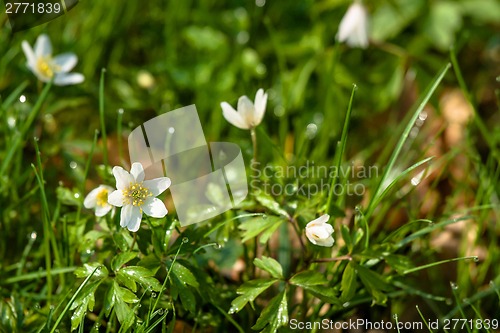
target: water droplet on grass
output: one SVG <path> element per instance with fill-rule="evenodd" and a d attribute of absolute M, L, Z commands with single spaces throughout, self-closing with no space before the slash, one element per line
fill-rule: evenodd
<path fill-rule="evenodd" d="M 479 258 L 476 256 L 473 258 L 474 262 L 479 262 Z"/>
<path fill-rule="evenodd" d="M 233 314 L 239 311 L 240 310 L 236 307 L 232 306 L 229 310 L 228 312 L 229 314 Z"/>
<path fill-rule="evenodd" d="M 154 291 L 151 295 L 152 298 L 156 298 L 157 296 L 157 295 Z"/>
<path fill-rule="evenodd" d="M 71 161 L 69 164 L 70 168 L 72 169 L 76 169 L 78 165 L 77 164 L 75 161 Z"/>
<path fill-rule="evenodd" d="M 452 282 L 450 282 L 450 285 L 453 290 L 458 290 L 459 288 L 459 287 L 456 283 Z"/>
<path fill-rule="evenodd" d="M 346 302 L 341 305 L 345 308 L 346 308 L 350 306 L 350 302 Z"/>
<path fill-rule="evenodd" d="M 34 230 L 33 233 L 32 231 L 29 237 L 34 240 L 37 238 L 37 234 Z"/>
<path fill-rule="evenodd" d="M 21 103 L 25 103 L 26 101 L 26 96 L 25 95 L 21 95 L 19 98 L 19 100 Z"/>
<path fill-rule="evenodd" d="M 187 237 L 183 237 L 182 239 L 182 243 L 188 243 L 189 242 L 189 238 Z"/>

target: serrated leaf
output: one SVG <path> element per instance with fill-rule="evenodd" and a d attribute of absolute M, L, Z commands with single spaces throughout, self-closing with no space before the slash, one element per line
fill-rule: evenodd
<path fill-rule="evenodd" d="M 282 279 L 283 277 L 283 271 L 281 266 L 275 259 L 268 257 L 263 256 L 261 259 L 257 258 L 254 259 L 254 265 L 266 271 L 273 277 L 278 279 Z"/>
<path fill-rule="evenodd" d="M 177 275 L 172 270 L 172 274 L 170 278 L 173 282 L 172 289 L 177 289 L 177 293 L 180 298 L 181 302 L 185 309 L 194 314 L 196 309 L 196 300 L 194 294 L 186 286 L 185 282 L 181 281 Z"/>
<path fill-rule="evenodd" d="M 97 280 L 88 283 L 80 292 L 71 305 L 69 310 L 74 310 L 71 319 L 71 330 L 76 329 L 80 324 L 88 310 L 92 311 L 95 304 L 95 297 L 94 295 L 97 288 L 101 282 L 101 280 Z"/>
<path fill-rule="evenodd" d="M 238 288 L 237 293 L 241 295 L 234 299 L 231 303 L 231 307 L 229 311 L 230 314 L 240 312 L 247 303 L 255 300 L 255 298 L 267 289 L 278 280 L 276 279 L 258 279 L 254 280 L 251 280 L 245 283 Z"/>
<path fill-rule="evenodd" d="M 139 300 L 135 294 L 128 289 L 121 287 L 117 285 L 116 287 L 115 285 L 115 295 L 117 300 L 120 300 L 126 303 L 135 303 L 139 302 Z"/>
<path fill-rule="evenodd" d="M 157 279 L 153 277 L 154 273 L 146 268 L 139 266 L 126 266 L 117 271 L 127 276 L 144 287 L 146 288 L 150 288 L 153 290 L 157 291 L 161 290 L 161 285 Z"/>
<path fill-rule="evenodd" d="M 196 288 L 200 286 L 196 279 L 192 272 L 187 268 L 177 261 L 175 261 L 172 268 L 172 272 L 178 277 L 180 281 Z"/>
<path fill-rule="evenodd" d="M 319 299 L 325 302 L 332 304 L 341 305 L 342 303 L 338 298 L 333 288 L 332 287 L 328 287 L 316 285 L 311 285 L 307 286 L 303 287 L 314 296 Z"/>
<path fill-rule="evenodd" d="M 368 291 L 373 297 L 375 303 L 380 304 L 384 304 L 387 300 L 387 296 L 381 291 L 387 291 L 391 289 L 390 285 L 386 282 L 382 276 L 366 267 L 359 265 L 355 265 L 354 269 L 355 268 L 361 280 Z"/>
<path fill-rule="evenodd" d="M 95 271 L 93 278 L 101 279 L 107 277 L 108 275 L 108 271 L 106 267 L 99 263 L 95 262 L 93 263 L 86 263 L 81 267 L 80 267 L 74 271 L 76 272 L 74 273 L 77 277 L 82 278 L 86 277 L 90 275 Z"/>
<path fill-rule="evenodd" d="M 255 197 L 258 202 L 262 205 L 270 210 L 276 214 L 284 216 L 285 218 L 289 218 L 289 215 L 287 211 L 280 207 L 279 203 L 276 202 L 273 197 L 262 191 L 260 191 Z"/>
<path fill-rule="evenodd" d="M 270 229 L 276 230 L 281 224 L 285 220 L 281 217 L 273 216 L 267 216 L 266 218 L 262 217 L 257 217 L 249 219 L 241 223 L 238 227 L 239 229 L 243 230 L 243 234 L 242 243 L 250 239 L 255 237 L 261 233 Z"/>
<path fill-rule="evenodd" d="M 115 310 L 118 320 L 122 326 L 121 329 L 125 331 L 127 331 L 133 324 L 135 320 L 135 314 L 133 310 L 123 301 L 117 298 L 116 297 L 116 301 Z"/>
<path fill-rule="evenodd" d="M 272 299 L 264 310 L 263 310 L 256 323 L 252 328 L 254 330 L 260 330 L 269 325 L 268 331 L 272 332 L 276 332 L 278 328 L 287 324 L 288 322 L 288 306 L 286 296 L 286 290 L 284 290 Z"/>
<path fill-rule="evenodd" d="M 120 271 L 119 270 L 116 274 L 116 281 L 120 284 L 135 292 L 137 291 L 137 287 L 136 282 L 133 278 L 126 274 Z"/>
<path fill-rule="evenodd" d="M 328 283 L 328 281 L 323 274 L 320 273 L 315 271 L 304 271 L 306 272 L 301 272 L 296 274 L 290 278 L 289 282 L 294 285 L 296 285 L 305 288 L 316 285 L 322 285 Z"/>
<path fill-rule="evenodd" d="M 113 258 L 111 262 L 111 270 L 116 271 L 126 263 L 130 261 L 136 257 L 137 256 L 137 252 L 123 252 L 121 253 L 120 253 L 114 257 Z"/>
<path fill-rule="evenodd" d="M 343 274 L 341 282 L 341 299 L 344 303 L 345 302 L 349 301 L 355 295 L 356 287 L 356 272 L 355 270 L 349 262 L 343 273 Z"/>

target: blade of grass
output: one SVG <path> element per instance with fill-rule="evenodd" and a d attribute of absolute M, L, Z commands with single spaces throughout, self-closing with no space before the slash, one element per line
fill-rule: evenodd
<path fill-rule="evenodd" d="M 44 88 L 32 109 L 27 119 L 21 128 L 20 132 L 16 133 L 12 143 L 9 147 L 4 159 L 2 162 L 0 169 L 0 176 L 5 174 L 13 157 L 15 153 L 21 146 L 24 138 L 35 120 L 41 109 L 43 104 L 47 97 L 53 82 L 49 82 Z"/>
<path fill-rule="evenodd" d="M 463 257 L 448 259 L 439 261 L 428 264 L 423 265 L 406 270 L 401 273 L 404 275 L 432 267 L 443 264 L 462 260 L 467 260 L 472 259 L 475 261 L 479 260 L 477 256 L 465 256 L 467 257 Z"/>
<path fill-rule="evenodd" d="M 108 161 L 107 140 L 107 136 L 105 124 L 104 109 L 104 82 L 106 70 L 104 67 L 101 71 L 99 90 L 99 111 L 101 128 L 102 138 L 103 159 L 104 165 L 105 165 L 107 169 L 109 166 Z"/>
<path fill-rule="evenodd" d="M 421 311 L 420 310 L 418 305 L 416 305 L 417 312 L 418 312 L 422 320 L 426 326 L 430 333 L 434 333 L 433 332 L 429 326 L 426 319 L 424 317 Z"/>
<path fill-rule="evenodd" d="M 354 98 L 355 93 L 358 87 L 354 84 L 352 89 L 347 111 L 344 122 L 343 127 L 340 144 L 340 148 L 336 154 L 336 168 L 334 176 L 332 179 L 329 193 L 326 205 L 326 210 L 327 214 L 330 211 L 332 200 L 334 193 L 335 186 L 339 181 L 341 172 L 340 171 L 347 142 L 347 137 L 349 126 Z"/>
<path fill-rule="evenodd" d="M 21 281 L 25 281 L 34 280 L 46 277 L 47 275 L 52 274 L 52 275 L 70 273 L 76 270 L 77 267 L 64 267 L 60 268 L 55 268 L 50 271 L 50 273 L 46 271 L 41 271 L 33 272 L 8 278 L 3 281 L 2 284 L 9 284 L 16 283 Z"/>
<path fill-rule="evenodd" d="M 365 216 L 367 220 L 369 220 L 376 206 L 380 201 L 380 196 L 383 191 L 382 187 L 392 170 L 405 142 L 409 136 L 415 122 L 444 77 L 451 65 L 448 62 L 434 79 L 426 90 L 418 104 L 416 104 L 416 108 L 402 135 L 401 136 L 395 147 L 379 182 L 366 210 Z"/>

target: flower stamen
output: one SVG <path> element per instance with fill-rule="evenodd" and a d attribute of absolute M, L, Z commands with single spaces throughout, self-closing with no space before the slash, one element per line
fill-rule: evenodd
<path fill-rule="evenodd" d="M 108 203 L 108 192 L 110 192 L 106 189 L 104 188 L 100 190 L 96 197 L 96 202 L 97 206 L 102 207 L 106 206 Z"/>
<path fill-rule="evenodd" d="M 142 182 L 138 183 L 133 183 L 130 187 L 125 190 L 123 190 L 123 194 L 125 202 L 131 204 L 135 206 L 141 207 L 144 203 L 144 202 L 147 198 L 152 196 L 152 192 L 147 188 L 143 186 Z"/>

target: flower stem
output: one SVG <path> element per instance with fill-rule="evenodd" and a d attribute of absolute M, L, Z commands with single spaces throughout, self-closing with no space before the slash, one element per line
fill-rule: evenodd
<path fill-rule="evenodd" d="M 251 133 L 251 137 L 253 148 L 253 156 L 252 163 L 256 163 L 257 161 L 257 140 L 255 128 L 251 128 L 250 133 Z"/>
<path fill-rule="evenodd" d="M 323 262 L 330 262 L 347 260 L 352 261 L 352 257 L 349 255 L 343 255 L 345 256 L 341 256 L 332 258 L 323 258 L 313 259 L 312 262 L 320 263 Z"/>

